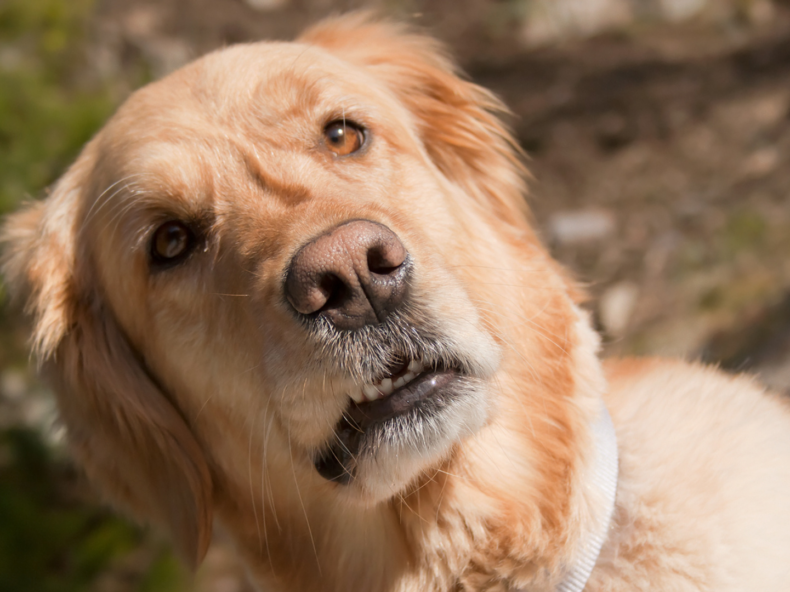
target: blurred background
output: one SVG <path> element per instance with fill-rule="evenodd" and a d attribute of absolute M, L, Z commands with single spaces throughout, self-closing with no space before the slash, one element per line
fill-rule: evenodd
<path fill-rule="evenodd" d="M 366 6 L 410 21 L 446 41 L 472 79 L 494 90 L 513 109 L 512 128 L 529 155 L 532 173 L 530 204 L 547 244 L 586 286 L 607 354 L 668 354 L 718 363 L 728 370 L 754 372 L 777 390 L 790 387 L 790 2 L 761 0 L 0 0 L 0 213 L 7 213 L 25 199 L 40 198 L 112 111 L 134 89 L 217 47 L 259 39 L 288 39 L 321 16 Z M 245 592 L 249 590 L 221 533 L 195 579 L 182 570 L 163 536 L 125 521 L 106 509 L 67 459 L 50 394 L 28 365 L 27 329 L 18 309 L 5 307 L 0 315 L 0 592 Z"/>

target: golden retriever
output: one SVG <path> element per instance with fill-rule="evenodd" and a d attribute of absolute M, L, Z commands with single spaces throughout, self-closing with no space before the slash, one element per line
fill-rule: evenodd
<path fill-rule="evenodd" d="M 294 43 L 255 43 L 220 50 L 135 93 L 89 144 L 45 201 L 31 204 L 5 223 L 6 278 L 26 299 L 34 321 L 34 351 L 53 382 L 72 449 L 87 473 L 111 499 L 143 520 L 167 526 L 184 557 L 195 566 L 206 553 L 215 519 L 227 529 L 260 590 L 392 591 L 643 590 L 777 591 L 790 589 L 790 414 L 787 403 L 746 379 L 675 361 L 599 361 L 598 342 L 566 273 L 550 258 L 529 224 L 519 152 L 497 116 L 503 107 L 491 94 L 462 78 L 434 40 L 394 24 L 354 14 L 317 24 Z"/>

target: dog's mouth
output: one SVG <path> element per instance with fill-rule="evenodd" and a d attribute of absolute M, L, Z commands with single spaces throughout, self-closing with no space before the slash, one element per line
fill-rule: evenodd
<path fill-rule="evenodd" d="M 459 388 L 464 379 L 460 366 L 441 364 L 426 364 L 419 360 L 412 360 L 396 366 L 391 373 L 376 381 L 356 386 L 348 393 L 350 398 L 349 405 L 335 428 L 333 441 L 323 450 L 315 461 L 316 470 L 326 479 L 338 483 L 348 483 L 354 478 L 360 455 L 372 452 L 395 439 L 405 431 L 420 431 L 422 422 L 437 418 L 442 409 L 452 404 L 452 399 L 463 389 Z"/>
<path fill-rule="evenodd" d="M 401 390 L 426 372 L 426 367 L 421 361 L 415 360 L 401 364 L 390 374 L 374 382 L 355 386 L 348 392 L 349 396 L 356 404 L 361 405 L 367 402 L 372 402 L 388 398 L 396 392 Z"/>
<path fill-rule="evenodd" d="M 309 326 L 322 352 L 315 359 L 316 374 L 346 377 L 345 404 L 323 444 L 312 450 L 312 461 L 318 473 L 327 480 L 343 485 L 350 498 L 367 503 L 389 499 L 452 451 L 454 445 L 484 427 L 492 402 L 491 381 L 498 364 L 498 352 L 483 331 L 450 332 L 440 329 L 427 312 L 414 309 L 391 314 L 383 324 L 367 326 L 357 331 L 337 331 L 329 323 L 319 321 Z M 340 395 L 335 386 L 329 396 Z"/>

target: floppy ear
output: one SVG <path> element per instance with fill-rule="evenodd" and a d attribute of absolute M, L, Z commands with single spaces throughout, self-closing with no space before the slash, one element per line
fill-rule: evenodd
<path fill-rule="evenodd" d="M 2 237 L 5 247 L 3 270 L 12 293 L 27 296 L 27 309 L 34 321 L 34 352 L 53 381 L 62 420 L 66 427 L 71 446 L 90 477 L 116 502 L 141 518 L 168 525 L 182 554 L 193 567 L 202 560 L 211 538 L 212 488 L 209 470 L 199 445 L 181 415 L 150 376 L 91 280 L 90 258 L 77 242 L 84 234 L 78 231 L 83 180 L 87 178 L 90 163 L 84 155 L 60 181 L 47 201 L 31 204 L 5 221 Z"/>
<path fill-rule="evenodd" d="M 441 44 L 430 37 L 409 32 L 404 25 L 375 20 L 369 13 L 362 12 L 323 21 L 305 32 L 298 41 L 320 46 L 346 61 L 363 66 L 385 83 L 415 117 L 419 134 L 430 157 L 443 174 L 476 198 L 488 210 L 492 209 L 507 223 L 524 221 L 527 213 L 524 178 L 527 173 L 522 163 L 522 151 L 496 114 L 508 113 L 507 109 L 492 93 L 460 77 L 457 67 L 447 56 Z"/>

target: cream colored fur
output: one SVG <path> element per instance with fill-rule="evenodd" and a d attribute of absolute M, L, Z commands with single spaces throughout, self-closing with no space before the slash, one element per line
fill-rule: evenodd
<path fill-rule="evenodd" d="M 28 206 L 5 222 L 6 278 L 24 296 L 34 323 L 34 352 L 53 381 L 74 454 L 94 482 L 120 507 L 168 529 L 186 560 L 196 566 L 207 552 L 214 520 L 223 523 L 260 590 L 376 592 L 554 590 L 607 504 L 589 482 L 594 444 L 590 428 L 603 397 L 617 426 L 621 463 L 615 518 L 587 591 L 786 590 L 790 585 L 790 419 L 787 403 L 749 381 L 678 361 L 598 361 L 598 339 L 577 304 L 578 291 L 536 238 L 524 205 L 524 174 L 515 144 L 495 114 L 504 108 L 491 94 L 460 77 L 435 41 L 397 25 L 355 15 L 318 24 L 295 43 L 262 43 L 226 48 L 136 92 L 90 143 L 45 201 Z M 348 388 L 373 375 L 359 359 L 344 360 L 299 318 L 283 296 L 283 275 L 298 248 L 331 227 L 357 218 L 385 225 L 399 237 L 415 263 L 404 326 L 466 371 L 465 388 L 453 406 L 413 433 L 362 458 L 351 484 L 330 483 L 313 466 L 349 404 Z M 172 219 L 190 225 L 199 243 L 186 260 L 158 269 L 151 258 L 152 236 Z M 360 152 L 338 158 L 322 135 L 327 123 L 343 118 L 365 126 L 368 142 Z"/>

